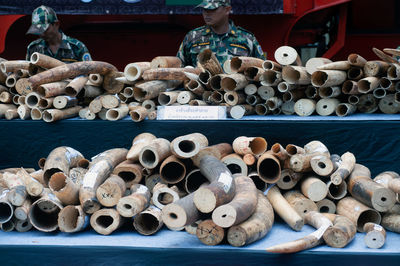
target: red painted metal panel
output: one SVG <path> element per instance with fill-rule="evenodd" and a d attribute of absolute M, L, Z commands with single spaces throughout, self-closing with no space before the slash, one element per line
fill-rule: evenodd
<path fill-rule="evenodd" d="M 294 14 L 296 10 L 296 0 L 284 0 L 283 2 L 283 6 L 284 14 Z"/>
<path fill-rule="evenodd" d="M 3 15 L 1 16 L 0 17 L 0 26 L 1 24 L 0 31 L 0 53 L 2 53 L 4 51 L 5 47 L 5 41 L 7 33 L 11 25 L 18 19 L 24 15 Z"/>

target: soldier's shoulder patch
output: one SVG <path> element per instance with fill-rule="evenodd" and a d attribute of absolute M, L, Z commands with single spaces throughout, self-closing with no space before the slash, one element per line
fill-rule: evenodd
<path fill-rule="evenodd" d="M 84 53 L 82 57 L 82 61 L 91 61 L 92 59 L 89 53 Z"/>
<path fill-rule="evenodd" d="M 247 34 L 253 36 L 253 33 L 239 26 L 237 26 L 237 29 L 242 33 Z"/>
<path fill-rule="evenodd" d="M 206 26 L 203 25 L 203 26 L 193 29 L 192 32 L 197 31 L 201 31 L 206 29 Z"/>

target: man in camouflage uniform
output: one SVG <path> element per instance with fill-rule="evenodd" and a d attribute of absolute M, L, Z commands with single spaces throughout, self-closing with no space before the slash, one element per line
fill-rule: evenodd
<path fill-rule="evenodd" d="M 182 61 L 185 66 L 189 65 L 193 66 L 197 66 L 197 55 L 204 49 L 209 48 L 214 52 L 221 65 L 227 60 L 235 56 L 250 56 L 265 59 L 262 49 L 255 37 L 252 33 L 240 27 L 235 26 L 233 22 L 229 20 L 229 14 L 231 10 L 230 0 L 204 0 L 201 4 L 196 7 L 203 7 L 203 17 L 206 25 L 195 29 L 188 33 L 181 44 L 177 55 Z"/>
<path fill-rule="evenodd" d="M 89 51 L 83 43 L 76 39 L 66 36 L 59 28 L 60 23 L 55 12 L 52 8 L 42 5 L 35 9 L 32 14 L 32 24 L 27 33 L 28 34 L 40 35 L 40 38 L 30 43 L 27 49 L 26 60 L 30 60 L 31 55 L 35 52 L 47 55 L 67 63 L 79 61 L 90 61 L 91 57 Z"/>

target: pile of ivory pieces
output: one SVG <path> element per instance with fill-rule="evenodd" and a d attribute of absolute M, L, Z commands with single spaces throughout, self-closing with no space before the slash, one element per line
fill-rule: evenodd
<path fill-rule="evenodd" d="M 379 111 L 390 115 L 400 111 L 400 65 L 392 56 L 400 56 L 400 51 L 388 48 L 381 50 L 372 48 L 379 60 L 368 61 L 358 54 L 350 54 L 346 60 L 333 62 L 326 58 L 312 58 L 303 65 L 295 49 L 283 45 L 274 52 L 275 61 L 258 59 L 251 57 L 236 57 L 227 60 L 222 68 L 211 50 L 205 49 L 198 56 L 198 67 L 182 67 L 181 59 L 173 56 L 159 56 L 148 62 L 137 62 L 126 65 L 124 71 L 120 72 L 109 63 L 96 61 L 67 64 L 39 53 L 34 53 L 29 61 L 14 60 L 10 61 L 0 61 L 0 118 L 42 119 L 47 122 L 78 116 L 91 120 L 97 117 L 108 120 L 119 120 L 129 115 L 136 122 L 146 119 L 156 119 L 156 105 L 193 105 L 197 106 L 216 105 L 226 106 L 228 114 L 235 119 L 239 119 L 246 115 L 256 114 L 260 115 L 279 114 L 307 116 L 317 113 L 322 116 L 333 115 L 346 116 L 358 111 L 364 113 L 373 113 Z"/>
<path fill-rule="evenodd" d="M 84 230 L 89 223 L 97 233 L 105 235 L 111 234 L 125 223 L 134 228 L 139 234 L 154 235 L 164 224 L 171 230 L 185 230 L 207 245 L 217 245 L 225 240 L 233 246 L 243 246 L 263 238 L 272 228 L 277 213 L 292 230 L 300 231 L 305 223 L 315 227 L 317 231 L 301 239 L 267 248 L 269 252 L 287 253 L 300 251 L 324 243 L 333 247 L 342 248 L 352 241 L 357 231 L 364 233 L 366 245 L 371 248 L 380 248 L 385 244 L 386 229 L 400 234 L 400 176 L 394 172 L 384 172 L 372 179 L 369 168 L 357 163 L 351 151 L 341 155 L 331 154 L 326 146 L 319 141 L 311 141 L 302 148 L 291 143 L 284 148 L 277 142 L 267 150 L 267 141 L 262 137 L 238 137 L 231 143 L 221 143 L 210 146 L 207 137 L 199 132 L 177 137 L 171 141 L 143 132 L 134 138 L 130 149 L 118 148 L 107 150 L 88 160 L 78 151 L 69 147 L 57 147 L 45 158 L 39 159 L 40 170 L 17 168 L 0 170 L 0 228 L 5 231 L 17 230 L 23 232 L 33 228 L 45 232 L 60 231 L 70 233 Z"/>
<path fill-rule="evenodd" d="M 400 64 L 392 57 L 400 55 L 400 50 L 387 48 L 382 51 L 372 48 L 379 60 L 368 61 L 358 54 L 350 54 L 346 60 L 333 62 L 326 58 L 312 58 L 303 65 L 295 49 L 288 46 L 282 46 L 274 52 L 275 61 L 248 57 L 234 57 L 221 67 L 212 51 L 208 49 L 203 50 L 198 56 L 198 66 L 194 68 L 179 68 L 179 59 L 172 57 L 163 57 L 163 61 L 159 68 L 150 67 L 150 62 L 129 63 L 124 70 L 125 82 L 133 86 L 126 88 L 125 97 L 131 96 L 138 102 L 147 101 L 155 105 L 177 105 L 187 104 L 192 105 L 219 105 L 226 106 L 229 115 L 235 119 L 239 119 L 246 115 L 256 114 L 260 115 L 279 114 L 307 116 L 317 113 L 322 116 L 335 114 L 339 116 L 346 116 L 358 111 L 364 113 L 373 113 L 377 111 L 388 114 L 397 113 L 400 109 L 400 82 Z M 185 91 L 174 90 L 172 85 L 161 84 L 162 80 L 172 82 L 178 80 L 183 81 Z M 161 85 L 144 88 L 141 84 L 151 80 Z M 145 114 L 143 111 L 131 117 L 136 121 L 144 118 Z"/>
<path fill-rule="evenodd" d="M 145 116 L 152 120 L 156 118 L 154 101 L 149 102 L 145 101 L 139 102 L 124 94 L 132 93 L 132 87 L 128 86 L 123 73 L 118 71 L 116 67 L 106 62 L 96 61 L 89 61 L 66 64 L 58 60 L 39 53 L 33 53 L 29 61 L 23 60 L 9 60 L 0 59 L 0 118 L 12 119 L 17 118 L 38 120 L 42 119 L 47 122 L 51 122 L 67 118 L 79 116 L 88 120 L 92 120 L 98 117 L 104 120 L 114 121 L 126 117 L 131 110 L 138 108 L 138 112 L 142 111 L 142 105 L 146 107 Z M 143 87 L 157 90 L 161 89 L 175 88 L 181 85 L 182 81 L 177 80 L 173 81 L 153 81 L 145 82 L 141 85 L 137 84 L 138 88 Z M 157 58 L 147 65 L 158 67 Z M 180 58 L 172 57 L 181 66 Z"/>

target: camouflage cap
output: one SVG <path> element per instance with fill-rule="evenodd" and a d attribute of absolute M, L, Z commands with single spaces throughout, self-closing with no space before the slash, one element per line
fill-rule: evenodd
<path fill-rule="evenodd" d="M 27 34 L 32 34 L 39 35 L 46 31 L 49 25 L 54 22 L 58 21 L 57 16 L 55 12 L 52 8 L 42 5 L 38 7 L 32 12 L 32 24 L 27 32 Z"/>
<path fill-rule="evenodd" d="M 196 7 L 202 7 L 202 8 L 211 10 L 216 9 L 221 6 L 231 6 L 231 1 L 229 0 L 203 0 L 203 2 Z"/>

